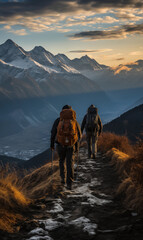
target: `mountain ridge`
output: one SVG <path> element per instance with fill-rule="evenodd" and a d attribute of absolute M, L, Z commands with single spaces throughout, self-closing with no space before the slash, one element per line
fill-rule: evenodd
<path fill-rule="evenodd" d="M 4 76 L 6 75 L 8 79 L 13 79 L 13 86 L 15 81 L 14 79 L 18 79 L 18 83 L 22 98 L 24 91 L 26 94 L 26 90 L 31 89 L 31 94 L 33 93 L 35 97 L 35 95 L 32 89 L 37 89 L 36 91 L 40 93 L 40 96 L 55 95 L 70 93 L 79 92 L 90 92 L 97 91 L 100 89 L 98 85 L 83 75 L 76 69 L 72 65 L 72 60 L 71 60 L 63 54 L 54 55 L 43 48 L 44 47 L 38 46 L 34 47 L 31 51 L 26 51 L 11 40 L 10 39 L 3 43 L 0 47 L 0 68 L 1 74 L 0 79 L 0 83 L 4 81 Z M 11 93 L 6 89 L 10 89 L 9 85 L 5 86 L 3 92 Z M 13 95 L 18 96 L 16 92 L 13 87 Z M 8 80 L 6 84 L 9 84 Z M 63 88 L 59 88 L 60 85 Z"/>
<path fill-rule="evenodd" d="M 136 142 L 139 138 L 142 142 L 143 138 L 143 104 L 140 105 L 135 107 L 120 115 L 119 117 L 104 125 L 104 131 L 109 131 L 115 133 L 115 134 L 124 135 L 128 136 L 131 141 Z"/>

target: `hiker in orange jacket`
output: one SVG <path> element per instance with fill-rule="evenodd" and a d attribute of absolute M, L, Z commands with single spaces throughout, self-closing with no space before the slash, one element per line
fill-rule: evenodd
<path fill-rule="evenodd" d="M 71 190 L 72 189 L 72 185 L 74 178 L 74 159 L 75 151 L 78 151 L 78 143 L 81 138 L 81 131 L 80 126 L 77 121 L 76 118 L 76 114 L 72 107 L 68 105 L 65 105 L 62 109 L 61 113 L 60 114 L 60 118 L 57 118 L 54 123 L 51 132 L 51 150 L 54 150 L 54 146 L 56 142 L 57 146 L 57 150 L 59 157 L 59 165 L 60 169 L 61 183 L 65 185 L 65 169 L 64 164 L 66 158 L 66 170 L 67 168 L 66 178 L 67 188 Z"/>
<path fill-rule="evenodd" d="M 86 135 L 86 136 L 88 147 L 88 158 L 92 158 L 91 157 L 94 159 L 96 158 L 97 150 L 97 145 L 98 137 L 101 133 L 103 127 L 102 124 L 100 117 L 98 113 L 98 110 L 93 104 L 88 108 L 87 113 L 84 117 L 82 123 L 81 128 L 82 134 L 85 127 Z"/>

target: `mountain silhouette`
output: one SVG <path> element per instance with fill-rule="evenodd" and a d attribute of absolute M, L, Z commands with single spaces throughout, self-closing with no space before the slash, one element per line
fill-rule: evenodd
<path fill-rule="evenodd" d="M 142 140 L 143 138 L 143 104 L 140 105 L 126 112 L 119 117 L 104 125 L 104 131 L 108 131 L 116 133 L 114 134 L 124 135 L 128 136 L 129 139 L 134 142 L 138 140 L 138 139 Z"/>

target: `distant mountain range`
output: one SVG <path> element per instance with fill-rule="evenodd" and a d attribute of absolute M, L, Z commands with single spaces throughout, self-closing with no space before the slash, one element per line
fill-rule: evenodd
<path fill-rule="evenodd" d="M 140 105 L 126 112 L 119 117 L 104 125 L 104 131 L 107 131 L 115 133 L 120 135 L 124 135 L 128 136 L 130 140 L 134 142 L 140 139 L 142 142 L 143 140 L 143 104 Z"/>
<path fill-rule="evenodd" d="M 74 93 L 91 92 L 101 90 L 97 84 L 81 74 L 79 69 L 85 69 L 85 68 L 93 70 L 104 69 L 104 66 L 100 65 L 93 59 L 91 59 L 87 56 L 83 57 L 80 59 L 70 60 L 64 54 L 59 54 L 55 56 L 46 50 L 42 47 L 36 47 L 32 50 L 28 52 L 9 39 L 4 44 L 0 45 L 0 73 L 1 71 L 0 80 L 0 98 L 20 98 L 46 96 L 67 94 Z"/>

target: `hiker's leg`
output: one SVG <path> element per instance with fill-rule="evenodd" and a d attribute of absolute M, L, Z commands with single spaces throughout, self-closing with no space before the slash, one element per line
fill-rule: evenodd
<path fill-rule="evenodd" d="M 98 136 L 97 135 L 93 135 L 92 138 L 92 150 L 93 158 L 95 158 L 97 153 L 97 144 Z"/>
<path fill-rule="evenodd" d="M 97 145 L 98 139 L 98 135 L 96 135 L 95 138 L 95 152 L 97 155 Z"/>
<path fill-rule="evenodd" d="M 92 139 L 91 135 L 87 133 L 86 135 L 87 139 L 88 151 L 88 156 L 90 159 L 92 151 L 91 149 Z"/>
<path fill-rule="evenodd" d="M 74 155 L 75 157 L 74 151 L 74 147 L 71 147 L 67 148 L 66 160 L 67 174 L 67 186 L 71 186 L 73 181 L 74 181 Z"/>
<path fill-rule="evenodd" d="M 60 145 L 58 145 L 57 148 L 58 153 L 59 157 L 59 165 L 60 171 L 61 181 L 64 182 L 65 178 L 65 168 L 64 164 L 66 155 L 66 149 Z"/>

